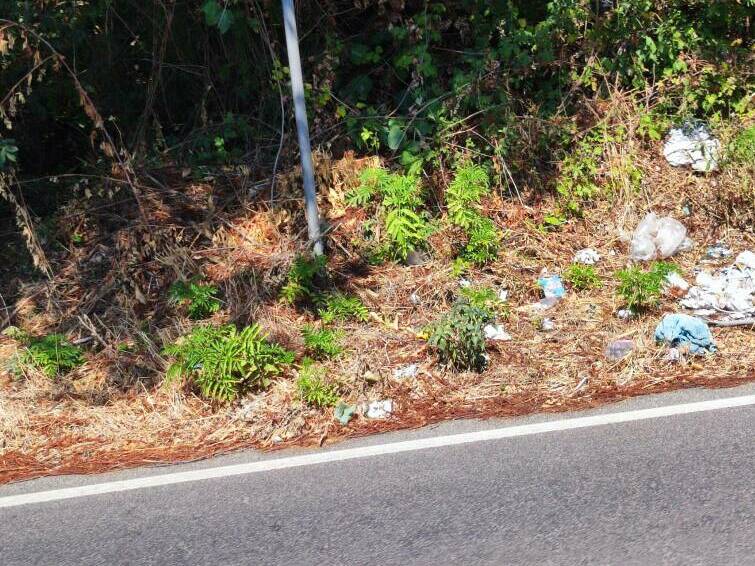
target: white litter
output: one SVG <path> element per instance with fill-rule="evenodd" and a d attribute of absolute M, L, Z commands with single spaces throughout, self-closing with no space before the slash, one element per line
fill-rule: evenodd
<path fill-rule="evenodd" d="M 731 250 L 721 243 L 717 243 L 713 246 L 708 247 L 706 255 L 708 259 L 723 259 L 729 257 L 734 254 Z"/>
<path fill-rule="evenodd" d="M 554 331 L 556 328 L 555 322 L 552 319 L 548 318 L 544 318 L 541 322 L 540 326 L 542 331 L 551 332 L 549 331 Z"/>
<path fill-rule="evenodd" d="M 718 169 L 718 160 L 720 152 L 720 142 L 712 136 L 705 126 L 688 124 L 680 128 L 674 128 L 670 130 L 668 138 L 663 149 L 664 156 L 670 165 L 675 167 L 690 166 L 694 171 L 707 172 Z"/>
<path fill-rule="evenodd" d="M 468 280 L 464 278 L 460 278 L 458 282 L 458 285 L 463 288 L 468 288 L 471 286 L 471 282 Z"/>
<path fill-rule="evenodd" d="M 419 305 L 421 301 L 419 297 L 416 292 L 413 292 L 410 296 L 410 302 L 414 305 Z"/>
<path fill-rule="evenodd" d="M 591 248 L 587 248 L 579 251 L 575 254 L 573 262 L 588 265 L 593 265 L 599 262 L 601 258 L 599 254 L 595 249 Z"/>
<path fill-rule="evenodd" d="M 501 302 L 505 302 L 508 300 L 508 296 L 509 292 L 507 289 L 500 289 L 498 293 L 498 298 Z"/>
<path fill-rule="evenodd" d="M 679 289 L 684 292 L 689 291 L 690 285 L 678 272 L 672 271 L 666 275 L 664 285 L 667 290 L 672 289 Z"/>
<path fill-rule="evenodd" d="M 647 214 L 634 231 L 631 242 L 630 255 L 631 259 L 646 261 L 658 258 L 663 259 L 670 257 L 678 252 L 690 249 L 694 244 L 687 236 L 686 227 L 678 221 L 670 217 L 659 217 L 653 212 Z"/>
<path fill-rule="evenodd" d="M 616 314 L 618 319 L 624 320 L 628 320 L 634 317 L 635 313 L 630 309 L 619 309 Z"/>
<path fill-rule="evenodd" d="M 393 401 L 389 399 L 390 400 L 383 400 L 370 402 L 366 407 L 364 413 L 367 418 L 374 419 L 383 419 L 388 417 L 394 411 Z"/>
<path fill-rule="evenodd" d="M 734 263 L 730 266 L 714 272 L 702 271 L 697 275 L 695 285 L 690 288 L 686 295 L 680 302 L 682 306 L 694 310 L 696 315 L 705 317 L 714 322 L 729 322 L 752 318 L 755 314 L 755 253 L 748 250 L 738 255 Z"/>
<path fill-rule="evenodd" d="M 417 373 L 418 375 L 419 368 L 418 364 L 413 364 L 394 370 L 393 376 L 398 379 L 403 379 L 416 377 Z"/>
<path fill-rule="evenodd" d="M 505 331 L 502 325 L 498 324 L 489 324 L 484 327 L 485 338 L 489 340 L 498 341 L 508 341 L 512 340 L 512 336 Z"/>

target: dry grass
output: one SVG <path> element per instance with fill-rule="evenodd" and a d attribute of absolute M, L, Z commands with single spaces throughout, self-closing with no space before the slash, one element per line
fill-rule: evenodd
<path fill-rule="evenodd" d="M 610 149 L 606 165 L 611 176 L 612 195 L 596 201 L 581 220 L 570 222 L 554 233 L 544 233 L 536 227 L 555 203 L 547 199 L 530 205 L 496 196 L 488 204 L 490 213 L 507 232 L 498 261 L 468 276 L 474 285 L 509 289 L 510 314 L 503 324 L 514 340 L 490 345 L 490 365 L 483 374 L 453 373 L 438 367 L 419 332 L 449 308 L 458 293 L 458 283 L 452 276 L 443 235 L 433 238 L 435 260 L 418 267 L 365 265 L 354 244 L 365 215 L 343 207 L 343 194 L 364 162 L 353 158 L 320 164 L 321 204 L 330 222 L 331 257 L 329 267 L 335 286 L 362 299 L 372 312 L 369 323 L 344 323 L 346 353 L 324 364 L 346 402 L 354 403 L 386 398 L 395 399 L 397 412 L 385 422 L 358 417 L 345 428 L 333 421 L 332 411 L 309 408 L 298 399 L 293 369 L 265 390 L 230 406 L 212 406 L 186 390 L 161 387 L 162 346 L 189 329 L 191 323 L 165 305 L 165 288 L 177 277 L 200 273 L 220 286 L 226 304 L 212 322 L 260 322 L 273 339 L 302 354 L 301 325 L 314 320 L 313 314 L 278 303 L 276 293 L 302 238 L 303 219 L 293 196 L 293 180 L 280 179 L 277 191 L 283 205 L 273 210 L 253 200 L 235 214 L 216 212 L 214 224 L 170 225 L 173 215 L 164 204 L 154 210 L 166 224 L 149 231 L 136 222 L 124 226 L 109 240 L 101 232 L 92 244 L 62 257 L 55 284 L 24 287 L 15 305 L 15 322 L 34 335 L 62 328 L 73 338 L 92 337 L 86 365 L 58 382 L 32 373 L 21 380 L 5 374 L 0 382 L 0 483 L 49 474 L 92 472 L 135 465 L 192 459 L 250 446 L 272 449 L 296 443 L 313 444 L 389 429 L 418 426 L 446 418 L 501 416 L 585 407 L 638 394 L 694 385 L 731 385 L 755 378 L 755 336 L 750 328 L 713 329 L 719 351 L 714 357 L 667 362 L 664 348 L 653 343 L 653 331 L 662 313 L 678 310 L 675 297 L 665 297 L 659 308 L 631 321 L 618 320 L 615 272 L 627 265 L 627 239 L 639 219 L 649 210 L 683 219 L 698 246 L 674 259 L 689 279 L 703 260 L 706 245 L 721 240 L 736 251 L 755 248 L 754 233 L 717 222 L 715 184 L 734 182 L 726 175 L 703 177 L 669 167 L 657 157 L 660 149 L 629 144 Z M 542 268 L 560 272 L 569 266 L 577 249 L 594 246 L 604 259 L 595 267 L 604 284 L 598 289 L 569 293 L 556 307 L 542 314 L 530 308 L 540 297 L 534 283 Z M 635 340 L 636 350 L 622 361 L 609 362 L 603 353 L 607 345 L 620 337 Z M 184 209 L 195 210 L 207 192 L 193 186 L 176 198 Z M 628 159 L 645 173 L 639 191 L 625 174 Z M 394 370 L 410 363 L 420 364 L 417 378 L 395 379 Z M 9 359 L 18 345 L 8 338 L 0 339 L 0 358 Z M 555 320 L 555 332 L 540 330 L 543 315 Z M 118 343 L 134 346 L 131 352 L 116 349 Z"/>

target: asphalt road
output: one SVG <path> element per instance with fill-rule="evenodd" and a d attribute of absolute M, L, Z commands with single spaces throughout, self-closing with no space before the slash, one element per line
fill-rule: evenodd
<path fill-rule="evenodd" d="M 4 565 L 167 565 L 441 564 L 643 564 L 726 565 L 755 564 L 755 405 L 426 449 L 133 490 L 0 508 L 0 563 Z M 133 471 L 90 478 L 53 478 L 0 488 L 0 497 L 161 474 L 178 470 L 197 470 L 285 456 L 248 453 L 188 466 Z M 435 428 L 370 438 L 334 450 L 583 416 L 594 412 L 503 421 L 449 423 Z M 601 409 L 598 414 L 753 394 L 755 387 L 721 391 L 697 391 L 650 397 Z"/>

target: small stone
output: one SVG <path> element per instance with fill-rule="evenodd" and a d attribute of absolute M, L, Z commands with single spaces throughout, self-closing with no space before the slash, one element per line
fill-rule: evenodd
<path fill-rule="evenodd" d="M 429 259 L 426 253 L 420 251 L 412 250 L 407 256 L 406 260 L 406 264 L 410 266 L 420 266 L 428 262 Z"/>
<path fill-rule="evenodd" d="M 417 305 L 419 305 L 421 301 L 415 290 L 409 297 L 411 303 L 416 306 Z"/>
<path fill-rule="evenodd" d="M 616 314 L 619 319 L 624 320 L 628 320 L 634 317 L 635 313 L 630 309 L 620 309 Z"/>

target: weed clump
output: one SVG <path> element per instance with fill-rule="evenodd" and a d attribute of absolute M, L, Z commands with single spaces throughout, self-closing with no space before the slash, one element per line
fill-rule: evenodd
<path fill-rule="evenodd" d="M 296 383 L 300 398 L 305 403 L 309 405 L 322 408 L 335 405 L 339 400 L 336 386 L 326 382 L 324 368 L 315 364 L 308 360 L 302 366 L 299 371 L 299 376 Z"/>
<path fill-rule="evenodd" d="M 12 370 L 16 373 L 23 373 L 25 368 L 32 368 L 40 371 L 50 378 L 55 378 L 66 374 L 84 363 L 83 352 L 80 347 L 73 345 L 61 334 L 52 334 L 41 337 L 32 338 L 19 331 L 12 336 L 24 343 L 24 349 L 13 362 Z"/>
<path fill-rule="evenodd" d="M 169 300 L 172 304 L 185 306 L 189 317 L 194 320 L 207 318 L 220 309 L 220 302 L 217 297 L 218 291 L 217 287 L 199 283 L 196 278 L 189 281 L 175 281 L 170 287 L 168 293 Z"/>
<path fill-rule="evenodd" d="M 352 319 L 362 322 L 366 322 L 369 317 L 369 311 L 359 298 L 355 297 L 350 297 L 337 293 L 319 296 L 317 299 L 319 305 L 318 313 L 324 323 L 329 324 L 335 321 L 344 321 Z"/>
<path fill-rule="evenodd" d="M 634 266 L 618 272 L 617 277 L 619 281 L 618 293 L 624 300 L 628 309 L 638 312 L 657 306 L 661 296 L 663 285 L 667 275 L 678 270 L 676 265 L 666 262 L 654 262 L 648 271 L 644 271 L 638 267 Z"/>
<path fill-rule="evenodd" d="M 486 365 L 484 325 L 494 320 L 491 313 L 484 309 L 475 306 L 465 301 L 455 303 L 449 312 L 429 328 L 430 332 L 428 343 L 437 353 L 440 363 L 448 366 L 457 371 L 482 371 Z"/>
<path fill-rule="evenodd" d="M 594 267 L 590 265 L 574 264 L 565 270 L 564 275 L 564 279 L 571 284 L 574 289 L 579 290 L 584 290 L 601 287 L 602 283 Z"/>
<path fill-rule="evenodd" d="M 342 353 L 343 349 L 339 342 L 343 336 L 343 332 L 326 328 L 317 329 L 310 325 L 305 325 L 301 331 L 305 347 L 312 356 L 318 359 L 330 358 L 335 357 Z"/>
<path fill-rule="evenodd" d="M 164 349 L 164 353 L 174 359 L 165 376 L 167 384 L 179 379 L 189 380 L 205 398 L 218 401 L 232 401 L 245 390 L 266 387 L 271 377 L 277 375 L 294 360 L 294 355 L 277 344 L 268 342 L 259 325 L 255 324 L 239 331 L 234 325 L 196 327 L 192 332 Z"/>
<path fill-rule="evenodd" d="M 284 302 L 291 305 L 303 300 L 308 300 L 313 301 L 317 294 L 315 286 L 317 279 L 325 277 L 325 266 L 326 260 L 325 256 L 318 256 L 313 258 L 309 258 L 302 256 L 298 256 L 294 261 L 290 268 L 286 278 L 286 282 L 280 292 L 280 299 Z"/>

